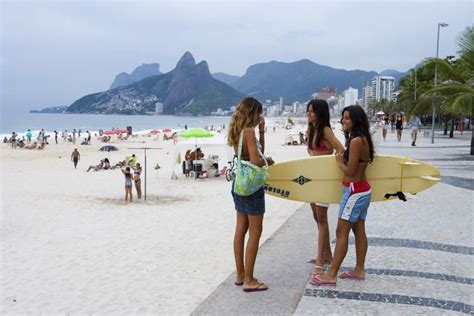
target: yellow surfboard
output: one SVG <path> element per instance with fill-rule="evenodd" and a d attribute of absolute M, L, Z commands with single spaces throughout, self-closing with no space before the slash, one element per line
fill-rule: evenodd
<path fill-rule="evenodd" d="M 307 202 L 338 203 L 342 195 L 342 183 L 343 173 L 337 164 L 335 156 L 316 156 L 279 163 L 269 167 L 269 177 L 265 185 L 265 192 L 270 195 L 286 199 Z M 428 188 L 440 181 L 440 172 L 435 166 L 405 157 L 382 155 L 376 155 L 373 162 L 368 165 L 366 173 L 367 179 L 372 188 L 372 202 L 385 201 L 395 198 L 404 198 L 403 193 L 415 194 Z"/>

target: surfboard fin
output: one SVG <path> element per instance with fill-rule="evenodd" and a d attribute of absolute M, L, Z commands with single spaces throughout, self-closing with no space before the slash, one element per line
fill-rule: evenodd
<path fill-rule="evenodd" d="M 442 179 L 430 176 L 420 176 L 420 178 L 427 180 L 433 181 L 437 181 L 436 182 L 441 180 Z"/>
<path fill-rule="evenodd" d="M 398 197 L 398 199 L 403 201 L 406 202 L 407 200 L 407 199 L 404 193 L 399 191 L 400 192 L 392 193 L 393 194 L 387 193 L 384 195 L 385 199 L 388 199 L 393 196 L 396 197 L 394 196 Z"/>

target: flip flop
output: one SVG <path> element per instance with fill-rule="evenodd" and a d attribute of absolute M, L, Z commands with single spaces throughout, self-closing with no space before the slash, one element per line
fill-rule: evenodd
<path fill-rule="evenodd" d="M 338 277 L 341 279 L 345 279 L 361 281 L 365 280 L 365 276 L 362 276 L 362 277 L 354 275 L 352 272 L 349 271 L 341 273 Z"/>
<path fill-rule="evenodd" d="M 327 281 L 320 279 L 320 275 L 315 275 L 311 277 L 309 282 L 311 285 L 318 286 L 336 286 L 336 281 Z"/>
<path fill-rule="evenodd" d="M 251 292 L 264 291 L 268 290 L 268 288 L 264 283 L 260 283 L 256 286 L 251 288 L 245 288 L 244 286 L 243 291 L 246 292 Z"/>
<path fill-rule="evenodd" d="M 241 286 L 245 283 L 243 282 L 234 282 L 234 285 L 239 286 Z M 258 282 L 258 279 L 254 278 L 254 280 Z"/>

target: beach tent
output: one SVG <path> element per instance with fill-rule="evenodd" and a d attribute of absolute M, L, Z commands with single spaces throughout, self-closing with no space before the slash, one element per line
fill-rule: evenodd
<path fill-rule="evenodd" d="M 173 158 L 173 162 L 174 166 L 173 171 L 172 178 L 176 178 L 176 174 L 175 170 L 177 166 L 175 162 L 177 161 L 177 157 L 185 154 L 187 149 L 191 149 L 202 148 L 205 153 L 214 150 L 224 154 L 224 156 L 221 155 L 219 160 L 220 168 L 226 165 L 228 161 L 232 161 L 233 157 L 233 151 L 227 144 L 225 136 L 221 134 L 216 134 L 212 137 L 204 138 L 190 138 L 186 140 L 178 142 L 175 147 L 175 153 Z M 181 173 L 181 165 L 179 165 L 179 170 L 178 174 Z"/>

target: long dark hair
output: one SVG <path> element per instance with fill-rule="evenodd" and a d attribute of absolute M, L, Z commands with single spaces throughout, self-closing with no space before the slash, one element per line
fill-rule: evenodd
<path fill-rule="evenodd" d="M 315 131 L 316 131 L 316 148 L 320 147 L 320 143 L 323 138 L 324 134 L 324 128 L 327 127 L 331 128 L 330 123 L 329 108 L 328 103 L 324 100 L 317 99 L 309 102 L 307 106 L 307 112 L 309 111 L 309 107 L 311 106 L 317 118 L 317 122 L 315 127 L 312 123 L 308 122 L 308 147 L 313 150 L 313 143 Z"/>
<path fill-rule="evenodd" d="M 374 148 L 370 132 L 369 124 L 367 116 L 365 112 L 361 107 L 356 105 L 345 107 L 342 112 L 342 117 L 344 116 L 344 112 L 348 112 L 352 123 L 351 130 L 349 134 L 348 142 L 347 146 L 349 146 L 352 138 L 359 137 L 365 137 L 369 146 L 369 151 L 370 161 L 373 162 L 374 152 Z"/>

